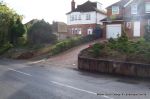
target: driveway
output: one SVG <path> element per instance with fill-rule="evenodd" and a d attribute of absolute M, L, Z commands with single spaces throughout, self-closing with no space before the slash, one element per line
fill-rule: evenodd
<path fill-rule="evenodd" d="M 88 47 L 88 46 L 97 42 L 100 42 L 100 40 L 96 40 L 98 41 L 91 42 L 77 47 L 71 49 L 63 53 L 56 56 L 50 58 L 46 60 L 47 61 L 43 63 L 48 64 L 50 64 L 58 66 L 67 67 L 72 67 L 76 68 L 77 66 L 78 55 L 80 52 L 82 50 Z"/>

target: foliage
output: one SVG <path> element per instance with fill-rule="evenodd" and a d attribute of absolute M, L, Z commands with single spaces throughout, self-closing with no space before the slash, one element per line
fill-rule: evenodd
<path fill-rule="evenodd" d="M 86 51 L 83 51 L 83 54 L 80 54 L 88 57 L 101 58 L 107 58 L 112 60 L 113 59 L 126 61 L 139 62 L 150 63 L 150 43 L 148 42 L 143 38 L 141 38 L 137 41 L 133 41 L 129 40 L 127 36 L 124 34 L 122 34 L 121 37 L 116 38 L 118 39 L 112 39 L 112 38 L 107 41 L 109 42 L 101 43 L 97 43 L 93 45 L 91 46 L 93 47 L 88 47 L 90 48 Z"/>
<path fill-rule="evenodd" d="M 51 53 L 53 55 L 58 54 L 62 52 L 67 50 L 76 46 L 78 46 L 85 43 L 95 40 L 94 36 L 92 35 L 87 35 L 89 36 L 82 37 L 78 37 L 72 38 L 59 42 L 52 48 Z"/>
<path fill-rule="evenodd" d="M 22 23 L 21 24 L 22 16 L 18 15 L 15 11 L 11 9 L 5 4 L 1 2 L 0 3 L 0 44 L 1 50 L 0 48 L 1 52 L 2 52 L 8 49 L 9 47 L 10 49 L 9 45 L 17 45 L 17 40 L 19 37 L 23 37 L 22 36 L 25 31 L 22 31 L 25 29 L 21 27 L 24 27 Z M 18 30 L 18 32 L 14 31 L 12 30 Z M 17 29 L 14 28 L 18 27 L 17 28 Z"/>
<path fill-rule="evenodd" d="M 57 38 L 57 36 L 53 34 L 52 33 L 52 26 L 48 23 L 43 20 L 40 20 L 34 24 L 33 23 L 33 27 L 32 25 L 28 32 L 27 37 L 28 35 L 28 40 L 29 44 L 41 44 L 48 43 L 52 43 L 56 42 Z"/>
<path fill-rule="evenodd" d="M 150 31 L 150 26 L 146 25 L 145 28 L 145 33 L 144 37 L 146 41 L 150 42 L 150 33 L 149 29 Z"/>
<path fill-rule="evenodd" d="M 9 49 L 13 47 L 13 45 L 8 42 L 0 46 L 0 56 L 2 54 Z"/>
<path fill-rule="evenodd" d="M 91 47 L 91 52 L 94 57 L 98 57 L 100 55 L 101 51 L 102 48 L 103 50 L 104 46 L 104 45 L 97 43 L 95 44 Z"/>
<path fill-rule="evenodd" d="M 23 35 L 27 32 L 26 27 L 22 24 L 20 19 L 18 18 L 16 22 L 12 25 L 11 31 L 12 35 L 11 37 L 12 41 L 11 41 L 13 45 L 16 45 L 21 44 L 21 43 L 17 41 L 21 41 L 19 40 L 22 36 L 23 38 Z"/>

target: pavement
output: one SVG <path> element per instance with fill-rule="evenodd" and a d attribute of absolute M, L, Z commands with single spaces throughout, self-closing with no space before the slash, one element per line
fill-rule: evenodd
<path fill-rule="evenodd" d="M 150 99 L 150 83 L 149 79 L 143 79 L 119 76 L 96 73 L 90 73 L 85 71 L 81 71 L 76 68 L 77 56 L 80 50 L 88 46 L 88 43 L 87 45 L 81 46 L 71 50 L 66 53 L 64 53 L 46 60 L 46 59 L 41 60 L 37 61 L 22 61 L 6 59 L 0 59 L 0 99 Z"/>

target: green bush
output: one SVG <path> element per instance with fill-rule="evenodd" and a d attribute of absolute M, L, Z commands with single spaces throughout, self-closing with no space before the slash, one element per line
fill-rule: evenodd
<path fill-rule="evenodd" d="M 62 42 L 59 42 L 52 48 L 51 53 L 53 55 L 58 54 L 67 50 L 76 46 L 89 42 L 95 40 L 95 38 L 91 35 L 87 35 L 89 36 L 81 37 L 76 37 L 61 41 Z"/>
<path fill-rule="evenodd" d="M 0 46 L 0 55 L 7 51 L 8 50 L 14 46 L 8 42 L 4 44 L 5 45 Z"/>
<path fill-rule="evenodd" d="M 97 43 L 93 45 L 91 49 L 91 54 L 92 52 L 93 57 L 98 57 L 100 55 L 101 51 L 104 47 L 105 46 L 99 43 Z"/>
<path fill-rule="evenodd" d="M 90 48 L 88 54 L 86 55 L 90 55 L 92 57 L 100 57 L 112 59 L 119 59 L 127 61 L 143 62 L 150 63 L 150 42 L 146 40 L 143 38 L 141 38 L 137 41 L 133 41 L 129 40 L 127 36 L 124 34 L 122 34 L 121 37 L 116 38 L 118 39 L 114 39 L 110 38 L 106 43 L 95 44 Z"/>

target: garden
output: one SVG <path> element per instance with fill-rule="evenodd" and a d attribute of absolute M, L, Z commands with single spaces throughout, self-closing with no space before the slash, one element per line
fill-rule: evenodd
<path fill-rule="evenodd" d="M 89 48 L 86 49 L 81 52 L 79 56 L 81 56 L 89 58 L 102 59 L 106 60 L 119 61 L 129 62 L 140 63 L 150 64 L 150 39 L 149 37 L 150 33 L 147 32 L 143 38 L 139 38 L 138 40 L 129 40 L 126 34 L 127 33 L 122 33 L 122 35 L 116 39 L 114 39 L 110 38 L 108 41 L 101 43 L 97 43 L 93 45 L 89 45 Z"/>

